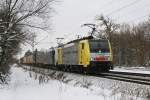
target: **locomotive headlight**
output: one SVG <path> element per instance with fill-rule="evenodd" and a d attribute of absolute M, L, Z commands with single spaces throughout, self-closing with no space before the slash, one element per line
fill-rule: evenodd
<path fill-rule="evenodd" d="M 110 55 L 105 55 L 105 60 L 110 61 L 111 59 Z"/>
<path fill-rule="evenodd" d="M 106 60 L 108 61 L 109 60 L 109 56 L 106 56 L 105 59 Z"/>
<path fill-rule="evenodd" d="M 95 60 L 93 59 L 95 58 L 91 58 L 91 61 Z"/>

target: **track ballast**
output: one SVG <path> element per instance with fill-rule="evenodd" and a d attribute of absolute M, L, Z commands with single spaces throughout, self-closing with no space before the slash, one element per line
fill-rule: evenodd
<path fill-rule="evenodd" d="M 104 72 L 99 74 L 95 74 L 94 72 L 94 74 L 92 73 L 88 74 L 86 73 L 87 76 L 92 76 L 105 78 L 110 79 L 117 80 L 121 81 L 134 83 L 146 85 L 150 85 L 150 74 L 141 73 L 137 73 L 125 72 L 114 71 L 110 71 L 108 72 Z M 69 74 L 70 73 L 75 73 L 80 74 L 82 73 L 77 72 L 74 71 L 70 72 L 69 70 Z M 49 67 L 41 67 L 39 68 L 50 69 L 50 67 Z M 63 70 L 59 70 L 53 69 L 51 70 L 61 71 Z M 46 74 L 41 72 L 40 72 L 42 74 Z M 34 66 L 34 67 L 38 68 L 39 66 L 38 67 Z M 68 71 L 64 71 L 64 72 L 68 72 Z M 86 74 L 82 74 L 83 75 L 84 75 Z"/>

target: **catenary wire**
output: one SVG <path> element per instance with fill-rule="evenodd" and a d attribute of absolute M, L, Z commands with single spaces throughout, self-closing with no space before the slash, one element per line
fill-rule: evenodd
<path fill-rule="evenodd" d="M 136 0 L 132 2 L 117 9 L 113 11 L 106 15 L 109 16 L 120 11 L 133 5 L 139 2 L 140 1 L 142 0 Z"/>

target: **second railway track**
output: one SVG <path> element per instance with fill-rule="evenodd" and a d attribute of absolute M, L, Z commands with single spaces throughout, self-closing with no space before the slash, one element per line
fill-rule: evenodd
<path fill-rule="evenodd" d="M 119 72 L 111 71 L 107 73 L 102 73 L 98 75 L 101 77 L 111 79 L 122 81 L 135 83 L 140 84 L 146 85 L 150 85 L 150 74 L 137 73 L 125 72 Z"/>

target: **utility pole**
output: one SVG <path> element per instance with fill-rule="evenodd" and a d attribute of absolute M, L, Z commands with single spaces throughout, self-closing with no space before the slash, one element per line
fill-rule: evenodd
<path fill-rule="evenodd" d="M 31 42 L 27 44 L 30 44 L 32 48 L 32 51 L 34 51 L 36 45 L 41 44 L 39 43 L 48 37 L 49 36 L 47 36 L 43 38 L 37 42 L 36 42 L 35 38 L 36 38 L 35 32 L 31 38 Z"/>
<path fill-rule="evenodd" d="M 36 37 L 35 33 L 33 33 L 31 38 L 31 42 L 32 52 L 33 66 L 34 66 L 35 63 L 36 65 L 36 59 L 35 61 L 36 57 L 35 59 L 36 54 L 34 54 L 35 42 Z"/>
<path fill-rule="evenodd" d="M 45 37 L 42 39 L 40 41 L 36 42 L 36 36 L 34 32 L 33 35 L 31 36 L 31 42 L 27 43 L 30 44 L 32 48 L 33 58 L 34 61 L 33 62 L 36 64 L 36 57 L 37 57 L 37 49 L 35 50 L 35 46 L 38 45 L 41 41 L 43 41 L 44 39 L 47 38 L 48 36 Z M 34 51 L 35 50 L 35 51 Z"/>
<path fill-rule="evenodd" d="M 82 37 L 80 35 L 76 35 L 76 39 L 80 39 Z"/>
<path fill-rule="evenodd" d="M 62 44 L 62 40 L 65 38 L 57 38 L 56 37 L 58 46 L 60 46 Z"/>
<path fill-rule="evenodd" d="M 35 44 L 35 40 L 36 36 L 34 32 L 31 39 L 31 42 L 32 52 L 34 52 Z"/>

